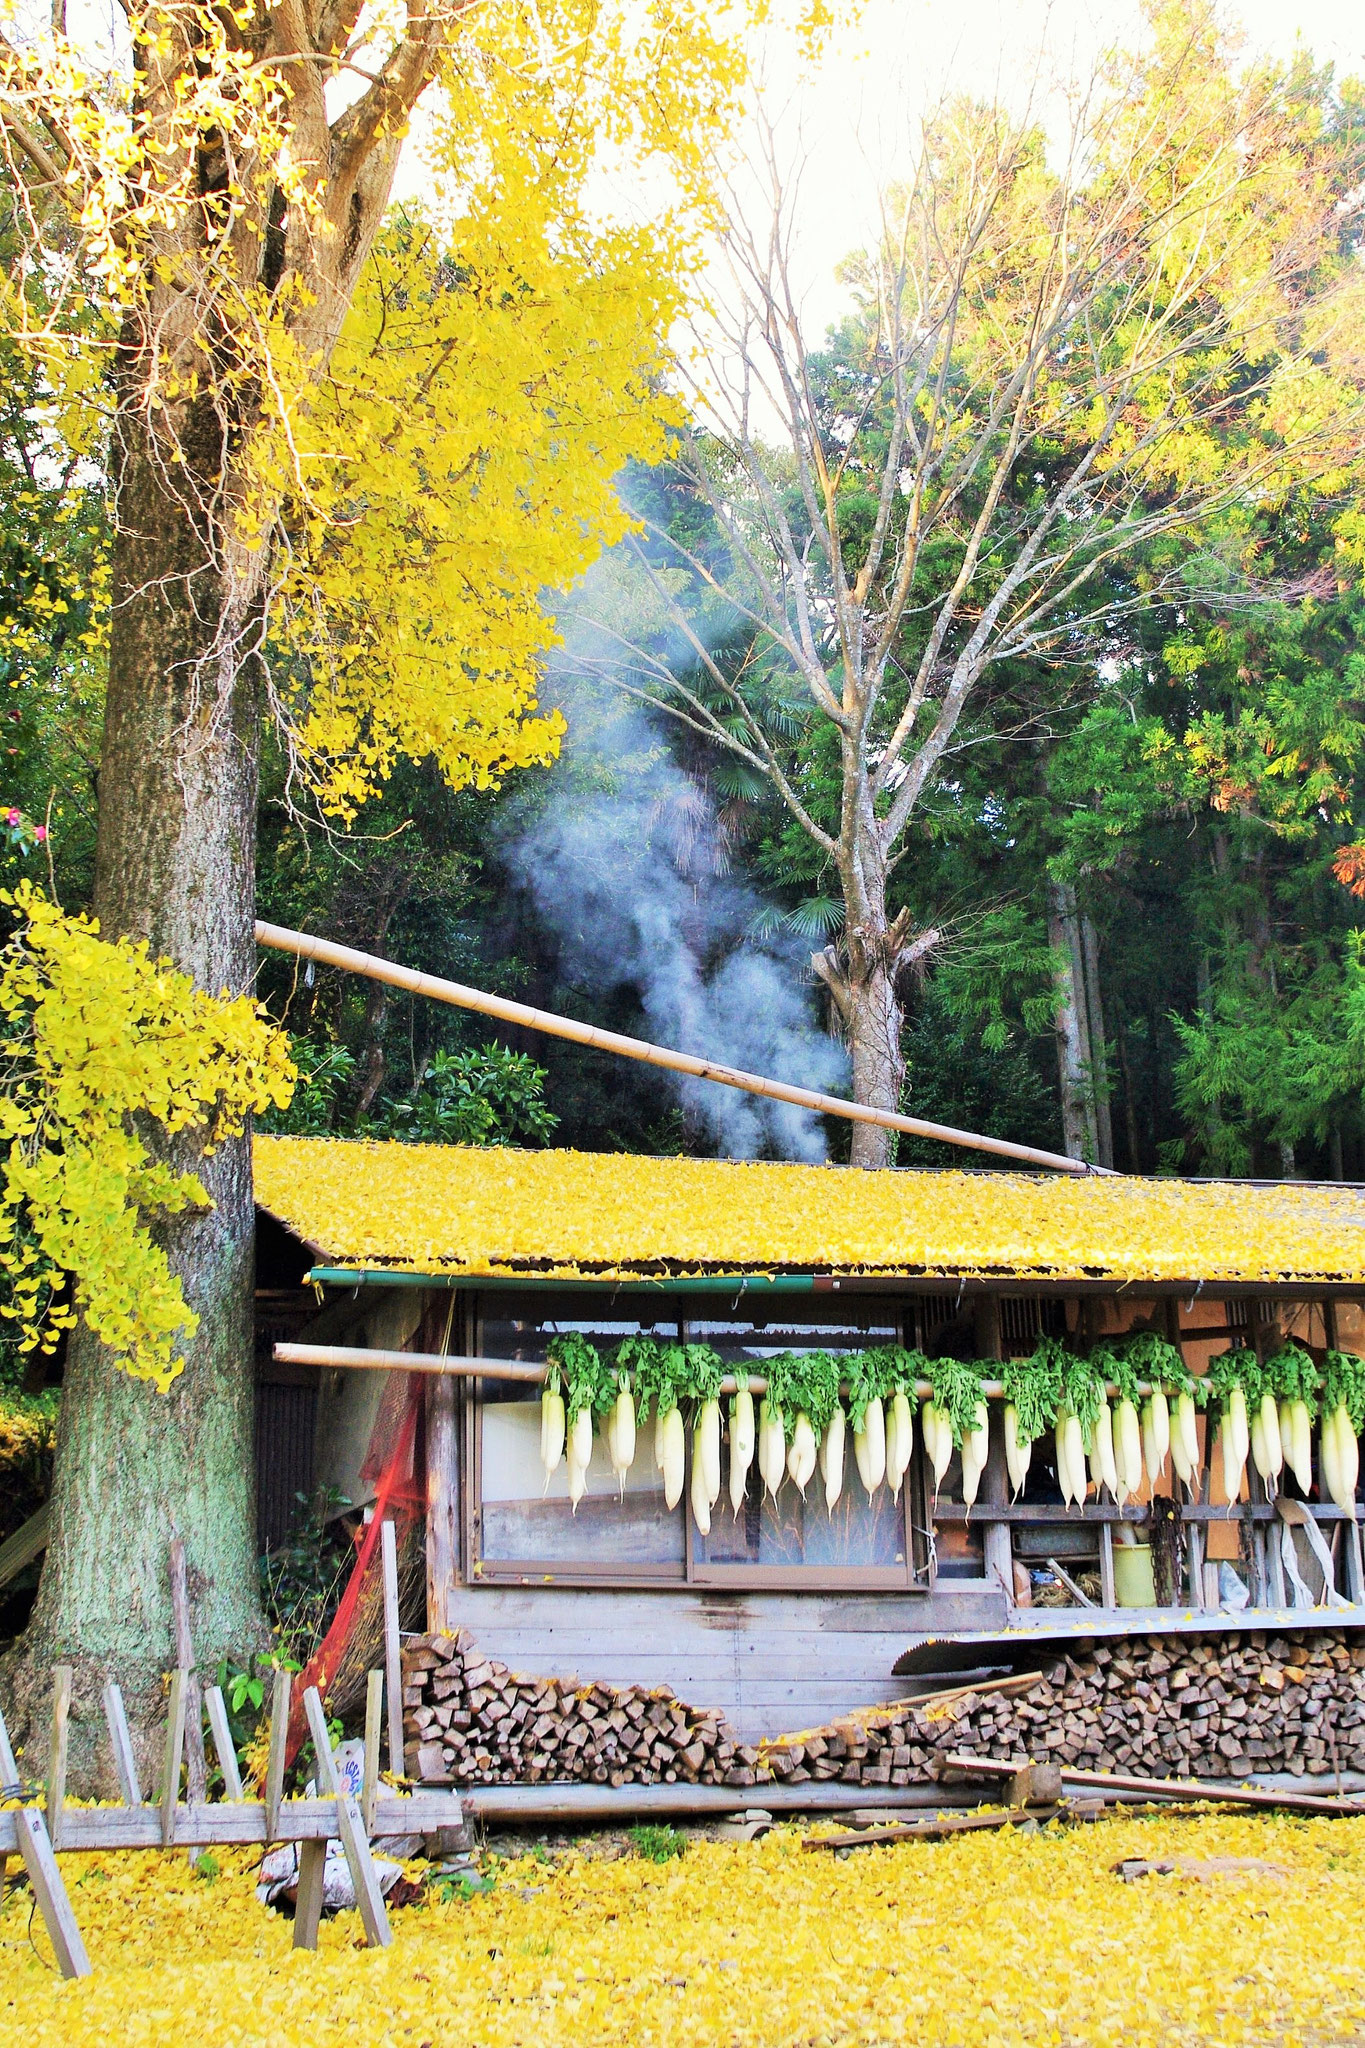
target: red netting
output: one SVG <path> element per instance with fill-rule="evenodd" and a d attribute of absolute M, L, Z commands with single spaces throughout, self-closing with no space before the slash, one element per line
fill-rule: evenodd
<path fill-rule="evenodd" d="M 423 1492 L 416 1473 L 415 1447 L 422 1383 L 419 1374 L 393 1373 L 385 1390 L 361 1470 L 362 1481 L 375 1487 L 372 1518 L 365 1529 L 356 1560 L 335 1615 L 320 1646 L 293 1686 L 285 1761 L 291 1764 L 308 1733 L 303 1694 L 314 1685 L 325 1703 L 350 1648 L 362 1607 L 382 1598 L 381 1526 L 385 1519 L 393 1520 L 399 1541 L 423 1508 Z"/>

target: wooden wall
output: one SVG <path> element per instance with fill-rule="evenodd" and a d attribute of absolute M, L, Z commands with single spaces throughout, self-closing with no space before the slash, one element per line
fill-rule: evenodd
<path fill-rule="evenodd" d="M 481 1648 L 520 1674 L 579 1677 L 586 1683 L 667 1685 L 691 1706 L 721 1708 L 744 1740 L 815 1726 L 851 1709 L 923 1691 L 923 1681 L 893 1678 L 893 1665 L 914 1639 L 942 1630 L 1002 1627 L 1007 1617 L 1003 1595 L 955 1588 L 928 1597 L 891 1593 L 845 1596 L 765 1592 L 730 1593 L 675 1587 L 637 1591 L 462 1585 L 451 1590 L 449 1622 L 470 1628 Z"/>

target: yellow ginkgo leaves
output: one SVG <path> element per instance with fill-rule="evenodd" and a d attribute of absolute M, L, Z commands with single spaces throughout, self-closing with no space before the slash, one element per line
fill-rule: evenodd
<path fill-rule="evenodd" d="M 261 1138 L 256 1141 L 257 1199 L 337 1264 L 405 1267 L 417 1271 L 656 1277 L 666 1273 L 891 1272 L 915 1275 L 1259 1283 L 1365 1281 L 1365 1201 L 1354 1190 L 944 1171 L 857 1172 L 790 1164 L 375 1144 L 320 1139 Z"/>

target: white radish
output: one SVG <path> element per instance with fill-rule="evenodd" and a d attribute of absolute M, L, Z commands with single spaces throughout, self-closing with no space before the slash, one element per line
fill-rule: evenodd
<path fill-rule="evenodd" d="M 1115 1453 L 1113 1417 L 1108 1401 L 1104 1400 L 1100 1404 L 1092 1429 L 1089 1462 L 1090 1473 L 1098 1498 L 1101 1487 L 1107 1487 L 1112 1498 L 1120 1500 L 1120 1488 Z"/>
<path fill-rule="evenodd" d="M 1173 1449 L 1177 1437 L 1180 1441 L 1183 1466 L 1179 1475 L 1190 1485 L 1198 1476 L 1200 1461 L 1197 1411 L 1193 1393 L 1187 1390 L 1177 1397 L 1173 1438 Z"/>
<path fill-rule="evenodd" d="M 787 1459 L 787 1470 L 803 1496 L 816 1467 L 817 1457 L 817 1443 L 812 1423 L 805 1411 L 799 1411 L 794 1424 L 792 1440 Z"/>
<path fill-rule="evenodd" d="M 654 1457 L 656 1470 L 662 1472 L 664 1468 L 665 1416 L 661 1407 L 656 1410 L 656 1419 L 654 1433 Z"/>
<path fill-rule="evenodd" d="M 547 1388 L 542 1396 L 541 1411 L 541 1459 L 545 1475 L 545 1488 L 547 1492 L 549 1484 L 562 1459 L 565 1445 L 565 1408 L 562 1394 L 556 1389 Z"/>
<path fill-rule="evenodd" d="M 703 1402 L 697 1421 L 694 1446 L 702 1469 L 703 1482 L 709 1508 L 718 1499 L 721 1488 L 721 1419 L 719 1403 L 714 1397 Z"/>
<path fill-rule="evenodd" d="M 886 1438 L 884 1409 L 880 1397 L 875 1397 L 866 1404 L 862 1429 L 854 1431 L 855 1463 L 865 1491 L 871 1497 L 886 1477 Z"/>
<path fill-rule="evenodd" d="M 1330 1496 L 1335 1504 L 1354 1520 L 1356 1516 L 1356 1487 L 1359 1469 L 1358 1441 L 1346 1405 L 1342 1402 L 1325 1414 L 1321 1427 L 1323 1476 Z"/>
<path fill-rule="evenodd" d="M 1141 1408 L 1142 1452 L 1148 1474 L 1154 1487 L 1163 1469 L 1171 1446 L 1171 1421 L 1168 1401 L 1163 1389 L 1155 1386 Z"/>
<path fill-rule="evenodd" d="M 782 1482 L 786 1466 L 786 1449 L 784 1425 L 781 1410 L 766 1400 L 760 1406 L 757 1452 L 759 1471 L 768 1492 L 775 1498 Z"/>
<path fill-rule="evenodd" d="M 623 1378 L 610 1418 L 608 1445 L 612 1468 L 617 1476 L 620 1492 L 623 1498 L 625 1478 L 633 1463 L 636 1447 L 636 1424 L 634 1404 L 628 1383 Z"/>
<path fill-rule="evenodd" d="M 987 1462 L 989 1449 L 989 1430 L 988 1411 L 985 1402 L 978 1402 L 974 1413 L 973 1426 L 964 1436 L 961 1448 L 961 1463 L 964 1504 L 969 1508 L 975 1503 L 981 1476 Z"/>
<path fill-rule="evenodd" d="M 756 1440 L 754 1402 L 747 1384 L 741 1384 L 732 1401 L 729 1436 L 730 1456 L 729 1492 L 732 1509 L 737 1513 L 744 1499 L 748 1472 L 753 1460 Z"/>
<path fill-rule="evenodd" d="M 682 1494 L 686 1468 L 686 1447 L 685 1430 L 681 1411 L 675 1404 L 661 1420 L 661 1467 L 663 1474 L 666 1506 L 671 1510 L 676 1506 Z"/>
<path fill-rule="evenodd" d="M 1073 1493 L 1067 1441 L 1067 1418 L 1063 1415 L 1058 1415 L 1054 1429 L 1054 1443 L 1057 1480 L 1065 1506 L 1073 1505 Z"/>
<path fill-rule="evenodd" d="M 1272 1481 L 1278 1478 L 1283 1468 L 1283 1448 L 1279 1424 L 1278 1410 L 1273 1395 L 1266 1393 L 1257 1405 L 1251 1424 L 1251 1454 L 1257 1471 L 1264 1480 Z"/>
<path fill-rule="evenodd" d="M 710 1534 L 711 1514 L 711 1503 L 707 1495 L 702 1444 L 702 1428 L 700 1420 L 694 1429 L 692 1468 L 689 1496 L 694 1520 L 699 1533 L 704 1537 Z"/>
<path fill-rule="evenodd" d="M 1032 1442 L 1022 1441 L 1019 1435 L 1017 1407 L 1012 1403 L 1006 1403 L 1003 1413 L 1003 1422 L 1007 1468 L 1013 1493 L 1016 1497 L 1023 1489 L 1031 1460 Z"/>
<path fill-rule="evenodd" d="M 586 1476 L 592 1450 L 593 1428 L 591 1409 L 585 1407 L 579 1410 L 569 1428 L 567 1446 L 567 1461 L 570 1502 L 574 1512 L 586 1489 Z"/>
<path fill-rule="evenodd" d="M 827 1510 L 832 1511 L 840 1496 L 843 1483 L 846 1447 L 846 1415 L 841 1405 L 836 1404 L 825 1433 L 821 1448 L 821 1457 Z"/>
<path fill-rule="evenodd" d="M 921 1420 L 923 1439 L 930 1460 L 934 1489 L 938 1488 L 951 1460 L 953 1450 L 951 1424 L 946 1411 L 930 1399 L 923 1404 Z"/>
<path fill-rule="evenodd" d="M 1114 1453 L 1117 1488 L 1116 1497 L 1120 1503 L 1141 1491 L 1143 1477 L 1141 1430 L 1137 1408 L 1130 1399 L 1120 1399 L 1114 1417 Z"/>
<path fill-rule="evenodd" d="M 1311 1417 L 1307 1402 L 1300 1398 L 1291 1403 L 1291 1425 L 1286 1451 L 1287 1458 L 1305 1496 L 1312 1491 Z"/>
<path fill-rule="evenodd" d="M 911 1406 L 905 1393 L 898 1391 L 893 1398 L 886 1431 L 886 1477 L 894 1498 L 898 1499 L 901 1486 L 913 1454 L 914 1428 Z"/>
<path fill-rule="evenodd" d="M 1243 1448 L 1237 1422 L 1229 1406 L 1224 1410 L 1219 1435 L 1224 1493 L 1228 1504 L 1235 1504 L 1239 1499 L 1246 1461 L 1247 1450 Z"/>
<path fill-rule="evenodd" d="M 1228 1397 L 1226 1413 L 1233 1427 L 1235 1449 L 1243 1467 L 1250 1451 L 1250 1431 L 1248 1410 L 1244 1389 L 1238 1384 L 1231 1388 Z"/>
<path fill-rule="evenodd" d="M 1069 1411 L 1059 1416 L 1055 1430 L 1058 1477 L 1065 1503 L 1083 1504 L 1086 1494 L 1086 1470 L 1083 1437 L 1079 1421 L 1074 1413 Z"/>

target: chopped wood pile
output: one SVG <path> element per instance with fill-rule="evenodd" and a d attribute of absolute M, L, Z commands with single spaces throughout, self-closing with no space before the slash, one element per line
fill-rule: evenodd
<path fill-rule="evenodd" d="M 1226 1635 L 1200 1641 L 1170 1636 L 1135 1637 L 1048 1659 L 1033 1685 L 1018 1680 L 847 1716 L 823 1728 L 749 1747 L 738 1742 L 721 1713 L 686 1706 L 666 1690 L 515 1676 L 460 1631 L 454 1636 L 417 1637 L 404 1649 L 407 1774 L 428 1783 L 706 1783 L 736 1786 L 823 1781 L 898 1786 L 930 1781 L 936 1758 L 952 1753 L 1052 1762 L 1092 1770 L 1230 1779 L 1279 1771 L 1322 1777 L 1338 1770 L 1365 1771 L 1365 1645 L 1353 1647 L 1340 1634 Z"/>
<path fill-rule="evenodd" d="M 698 1710 L 680 1703 L 667 1688 L 617 1687 L 568 1679 L 517 1677 L 500 1662 L 486 1658 L 463 1629 L 452 1636 L 415 1637 L 403 1648 L 406 1775 L 430 1784 L 454 1782 L 462 1785 L 580 1781 L 602 1784 L 706 1783 L 751 1786 L 757 1782 L 758 1749 L 739 1744 L 720 1712 Z"/>

